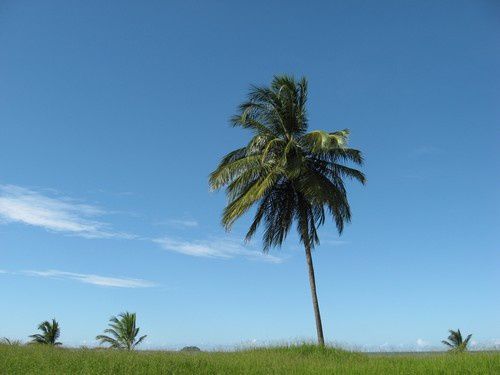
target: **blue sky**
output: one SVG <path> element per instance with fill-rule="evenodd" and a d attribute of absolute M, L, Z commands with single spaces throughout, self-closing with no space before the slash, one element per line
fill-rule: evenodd
<path fill-rule="evenodd" d="M 458 1 L 228 2 L 154 1 L 143 2 L 3 1 L 0 6 L 0 284 L 2 292 L 0 336 L 27 339 L 40 321 L 55 317 L 61 322 L 63 342 L 71 345 L 90 344 L 106 326 L 108 317 L 126 310 L 135 311 L 148 340 L 145 346 L 174 348 L 189 344 L 207 348 L 314 338 L 315 331 L 304 255 L 293 231 L 282 248 L 262 256 L 258 237 L 246 247 L 242 241 L 249 218 L 239 221 L 228 235 L 218 223 L 225 200 L 224 194 L 209 192 L 207 178 L 223 154 L 247 142 L 249 133 L 229 127 L 228 121 L 251 84 L 267 84 L 275 74 L 286 73 L 309 77 L 310 127 L 328 130 L 351 128 L 351 146 L 365 152 L 368 183 L 365 187 L 349 184 L 353 220 L 340 239 L 331 223 L 320 230 L 321 245 L 315 253 L 318 290 L 327 340 L 365 348 L 426 348 L 438 346 L 450 327 L 473 333 L 477 345 L 500 345 L 499 242 L 498 156 L 500 73 L 500 7 L 496 1 Z"/>

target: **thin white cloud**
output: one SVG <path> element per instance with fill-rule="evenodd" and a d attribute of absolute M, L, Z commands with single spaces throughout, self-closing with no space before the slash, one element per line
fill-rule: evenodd
<path fill-rule="evenodd" d="M 58 279 L 67 279 L 89 284 L 106 287 L 125 288 L 145 288 L 157 286 L 156 283 L 143 279 L 116 277 L 111 277 L 92 274 L 85 274 L 53 270 L 41 271 L 29 270 L 20 272 L 20 274 L 36 277 L 40 277 Z"/>
<path fill-rule="evenodd" d="M 0 185 L 0 224 L 17 223 L 43 228 L 49 231 L 87 238 L 119 238 L 152 241 L 160 245 L 167 250 L 191 256 L 224 259 L 239 258 L 276 263 L 283 263 L 283 258 L 267 254 L 236 241 L 230 239 L 182 240 L 166 237 L 153 239 L 116 231 L 107 223 L 100 218 L 109 213 L 96 206 L 82 203 L 53 191 L 39 189 L 35 190 L 13 185 Z M 65 277 L 79 280 L 83 282 L 97 284 L 101 282 L 105 284 L 113 278 L 100 279 L 95 275 L 83 275 L 67 273 Z M 196 220 L 188 219 L 172 219 L 162 223 L 187 228 L 194 228 L 199 225 Z M 63 277 L 63 273 L 59 273 L 57 277 Z M 55 277 L 55 273 L 50 275 Z"/>
<path fill-rule="evenodd" d="M 200 224 L 197 222 L 198 221 L 192 220 L 172 219 L 170 221 L 169 219 L 166 223 L 174 226 L 191 228 L 196 227 Z"/>
<path fill-rule="evenodd" d="M 259 260 L 274 263 L 282 263 L 283 259 L 278 257 L 263 253 L 260 251 L 250 249 L 235 241 L 223 239 L 217 239 L 200 241 L 196 240 L 178 240 L 167 237 L 161 238 L 153 240 L 166 250 L 175 252 L 191 256 L 224 259 L 228 259 L 240 257 L 253 260 Z"/>
<path fill-rule="evenodd" d="M 106 212 L 96 206 L 80 203 L 66 197 L 46 195 L 36 191 L 13 185 L 0 185 L 0 223 L 8 223 L 15 222 L 40 227 L 52 231 L 75 235 L 87 238 L 136 238 L 129 234 L 116 232 L 110 229 L 109 224 L 96 220 L 96 217 L 104 215 Z"/>

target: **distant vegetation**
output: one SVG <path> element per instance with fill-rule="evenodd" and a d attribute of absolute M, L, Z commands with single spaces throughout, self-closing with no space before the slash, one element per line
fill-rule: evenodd
<path fill-rule="evenodd" d="M 119 317 L 114 316 L 110 319 L 109 328 L 103 331 L 109 335 L 99 335 L 95 338 L 102 344 L 108 344 L 112 348 L 129 350 L 133 350 L 138 345 L 148 336 L 146 335 L 137 338 L 140 329 L 136 325 L 136 314 L 134 313 L 125 312 L 117 316 Z"/>
<path fill-rule="evenodd" d="M 55 346 L 62 345 L 62 343 L 57 341 L 60 335 L 60 328 L 58 322 L 53 318 L 51 322 L 47 321 L 42 322 L 37 328 L 43 333 L 39 334 L 35 334 L 30 336 L 32 339 L 31 343 L 41 344 Z"/>
<path fill-rule="evenodd" d="M 184 347 L 179 351 L 184 352 L 198 352 L 202 350 L 196 346 L 187 346 L 185 347 Z"/>
<path fill-rule="evenodd" d="M 460 329 L 456 330 L 458 331 L 449 330 L 450 336 L 449 334 L 448 340 L 442 340 L 442 343 L 450 348 L 450 351 L 455 352 L 463 352 L 468 350 L 468 345 L 470 340 L 472 336 L 472 334 L 468 335 L 465 340 L 463 340 L 462 335 L 460 331 Z"/>
<path fill-rule="evenodd" d="M 102 344 L 107 344 L 110 349 L 134 350 L 148 335 L 138 336 L 140 329 L 136 324 L 136 313 L 125 312 L 110 318 L 109 328 L 104 330 L 104 334 L 95 337 Z M 51 322 L 47 321 L 41 322 L 38 328 L 42 333 L 29 336 L 32 339 L 30 344 L 42 344 L 52 346 L 59 346 L 63 344 L 57 341 L 60 335 L 60 328 L 58 322 L 53 318 Z M 448 340 L 442 340 L 442 343 L 448 347 L 450 352 L 462 353 L 468 351 L 468 344 L 473 334 L 469 334 L 464 341 L 460 329 L 456 331 L 450 330 Z M 0 345 L 9 346 L 20 346 L 24 344 L 19 340 L 14 340 L 4 337 L 0 339 Z M 201 352 L 200 348 L 196 346 L 185 346 L 179 352 Z M 299 346 L 305 348 L 310 347 L 307 345 Z M 297 344 L 293 348 L 299 347 Z M 80 349 L 90 349 L 85 347 Z"/>
<path fill-rule="evenodd" d="M 11 339 L 4 337 L 1 339 L 0 340 L 0 344 L 7 345 L 13 345 L 17 346 L 22 345 L 22 344 L 21 340 L 13 339 Z"/>

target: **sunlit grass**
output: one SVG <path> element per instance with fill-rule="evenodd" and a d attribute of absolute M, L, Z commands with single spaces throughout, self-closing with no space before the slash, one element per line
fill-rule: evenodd
<path fill-rule="evenodd" d="M 320 348 L 313 345 L 296 345 L 242 350 L 234 352 L 203 352 L 191 353 L 160 351 L 142 351 L 130 352 L 113 350 L 53 348 L 39 345 L 17 346 L 0 345 L 0 374 L 166 374 L 336 374 L 500 374 L 500 353 L 474 353 L 454 354 L 442 353 L 425 356 L 408 354 L 395 356 L 382 354 L 374 356 L 332 348 Z"/>

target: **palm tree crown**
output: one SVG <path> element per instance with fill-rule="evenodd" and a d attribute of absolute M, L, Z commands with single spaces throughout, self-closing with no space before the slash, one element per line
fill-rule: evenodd
<path fill-rule="evenodd" d="M 227 229 L 254 204 L 258 202 L 258 208 L 252 224 L 247 234 L 247 240 L 252 237 L 261 221 L 265 219 L 264 250 L 282 243 L 295 219 L 300 238 L 304 245 L 312 247 L 318 243 L 317 226 L 324 223 L 326 207 L 335 220 L 338 230 L 342 232 L 345 222 L 351 218 L 343 177 L 353 178 L 364 184 L 365 178 L 362 172 L 339 163 L 346 162 L 363 163 L 360 151 L 346 147 L 348 130 L 333 132 L 318 130 L 307 133 L 308 123 L 306 110 L 307 82 L 304 78 L 297 82 L 290 76 L 275 77 L 270 88 L 253 87 L 249 95 L 249 100 L 240 106 L 240 113 L 232 118 L 232 124 L 253 131 L 253 136 L 248 145 L 231 152 L 224 157 L 218 167 L 210 176 L 210 187 L 215 190 L 226 186 L 229 202 L 223 213 L 222 222 Z"/>
<path fill-rule="evenodd" d="M 459 329 L 457 331 L 451 330 L 449 330 L 450 335 L 448 336 L 448 340 L 442 340 L 442 343 L 447 346 L 450 347 L 450 351 L 454 351 L 459 352 L 467 351 L 467 347 L 470 340 L 472 336 L 472 334 L 468 335 L 464 341 L 461 333 Z"/>
<path fill-rule="evenodd" d="M 100 341 L 100 344 L 109 344 L 111 348 L 131 350 L 141 343 L 147 336 L 147 334 L 136 339 L 140 329 L 136 325 L 136 314 L 134 313 L 125 312 L 118 315 L 118 317 L 114 316 L 110 319 L 109 328 L 103 332 L 111 335 L 99 335 L 95 338 Z"/>
<path fill-rule="evenodd" d="M 60 335 L 60 328 L 58 322 L 53 318 L 51 322 L 45 321 L 39 324 L 38 329 L 43 332 L 40 334 L 35 334 L 28 337 L 32 337 L 32 343 L 51 345 L 55 346 L 62 345 L 61 342 L 56 341 Z"/>
<path fill-rule="evenodd" d="M 246 240 L 250 240 L 264 219 L 263 248 L 266 253 L 272 246 L 281 246 L 294 222 L 305 250 L 310 272 L 310 281 L 314 301 L 315 295 L 314 274 L 309 251 L 319 243 L 317 228 L 324 223 L 327 213 L 333 217 L 339 233 L 343 230 L 345 222 L 350 222 L 351 214 L 343 178 L 354 179 L 365 184 L 365 176 L 359 170 L 349 167 L 346 163 L 361 165 L 363 161 L 361 152 L 347 147 L 348 130 L 329 132 L 321 130 L 308 131 L 308 121 L 306 108 L 307 94 L 307 82 L 305 78 L 298 80 L 288 76 L 276 76 L 269 87 L 252 87 L 247 101 L 240 105 L 238 114 L 232 118 L 232 124 L 252 131 L 253 136 L 248 144 L 227 154 L 210 176 L 209 185 L 215 190 L 226 187 L 228 203 L 222 214 L 222 224 L 228 231 L 235 221 L 255 204 L 257 208 L 253 221 L 246 235 Z M 318 326 L 319 308 L 315 319 Z M 321 327 L 317 327 L 319 338 Z"/>

